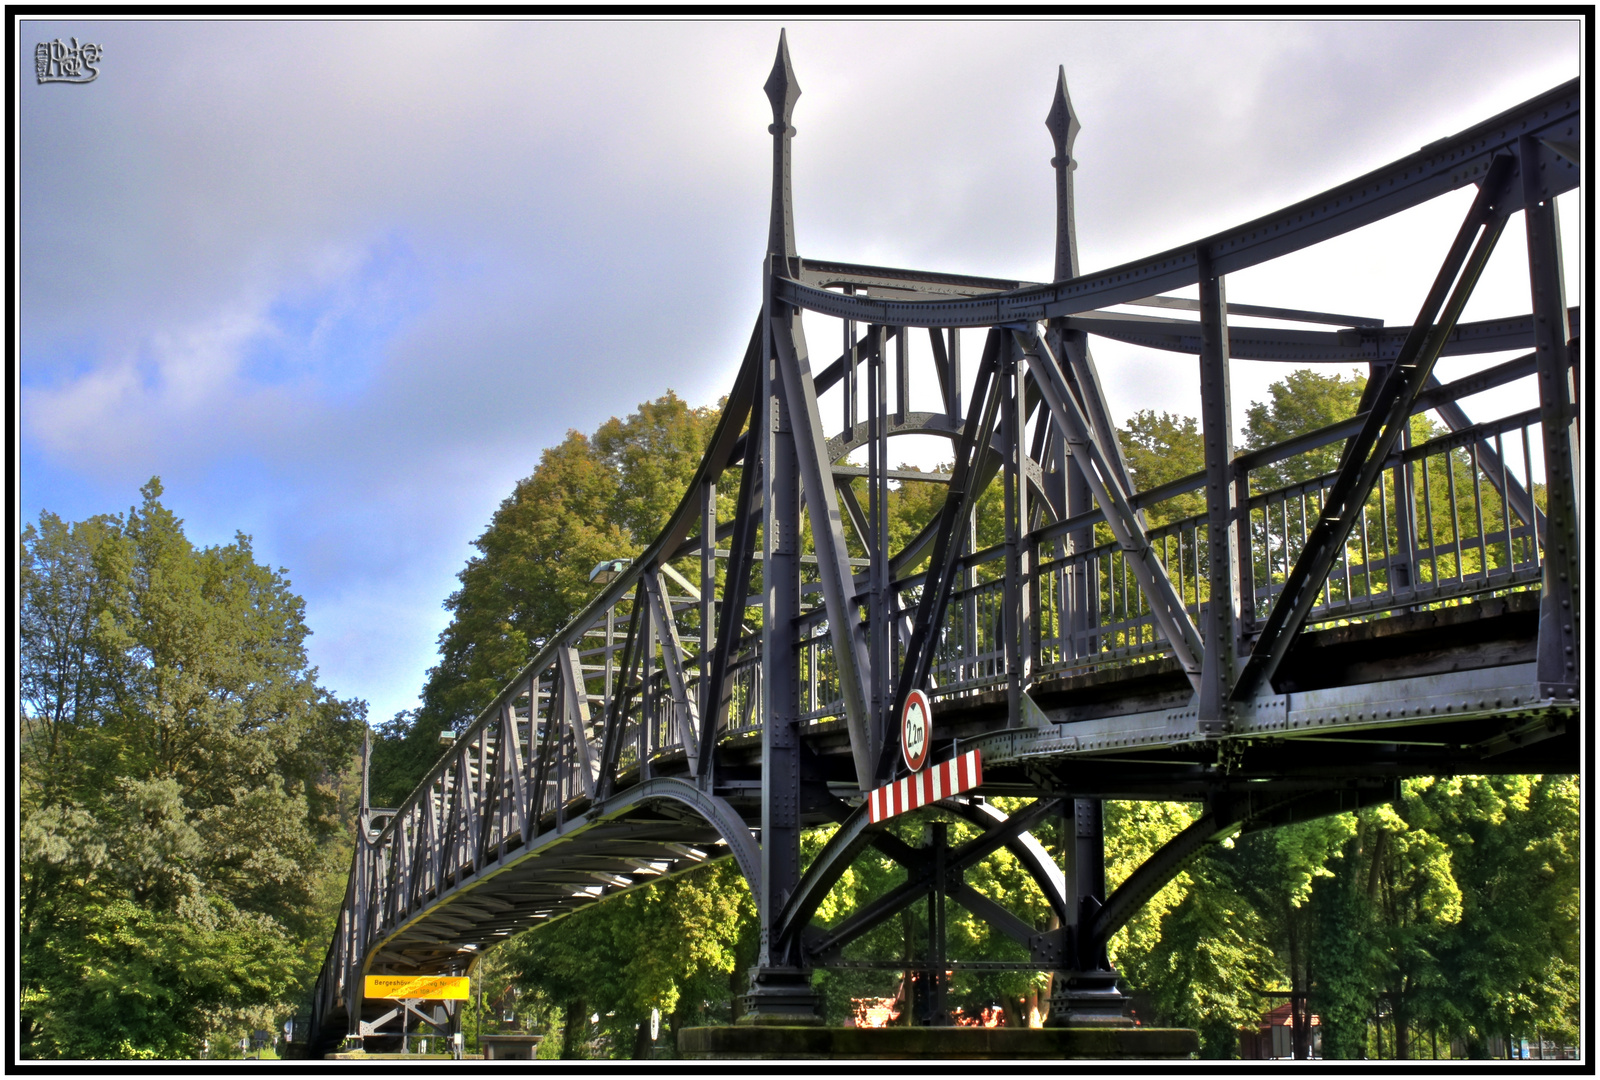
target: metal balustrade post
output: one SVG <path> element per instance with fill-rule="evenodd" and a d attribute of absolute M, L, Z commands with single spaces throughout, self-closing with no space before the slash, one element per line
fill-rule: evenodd
<path fill-rule="evenodd" d="M 1554 196 L 1545 191 L 1539 168 L 1538 140 L 1523 135 L 1519 147 L 1533 306 L 1541 436 L 1545 463 L 1546 495 L 1542 585 L 1537 650 L 1537 675 L 1541 696 L 1571 700 L 1577 697 L 1581 560 L 1577 492 L 1577 468 L 1582 457 L 1578 442 L 1576 394 L 1567 347 L 1572 335 L 1566 303 L 1557 211 Z"/>

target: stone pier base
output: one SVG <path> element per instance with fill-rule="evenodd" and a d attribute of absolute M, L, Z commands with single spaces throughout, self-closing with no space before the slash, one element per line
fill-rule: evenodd
<path fill-rule="evenodd" d="M 825 1059 L 1053 1059 L 1120 1060 L 1188 1059 L 1200 1049 L 1196 1030 L 1131 1027 L 1001 1028 L 963 1027 L 909 1027 L 863 1028 L 772 1025 L 685 1028 L 678 1035 L 678 1052 L 686 1058 L 780 1060 Z"/>

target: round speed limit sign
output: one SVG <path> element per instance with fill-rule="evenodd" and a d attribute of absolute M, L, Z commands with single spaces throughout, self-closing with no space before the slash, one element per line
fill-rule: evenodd
<path fill-rule="evenodd" d="M 920 770 L 926 762 L 931 741 L 931 705 L 927 696 L 921 689 L 911 691 L 903 707 L 902 714 L 901 747 L 904 760 L 908 768 L 914 772 Z"/>

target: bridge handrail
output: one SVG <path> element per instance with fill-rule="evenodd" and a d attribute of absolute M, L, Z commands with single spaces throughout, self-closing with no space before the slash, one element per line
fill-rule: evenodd
<path fill-rule="evenodd" d="M 1410 413 L 1417 416 L 1437 407 L 1441 403 L 1487 390 L 1536 373 L 1536 355 L 1531 353 L 1475 373 L 1420 394 Z M 1253 470 L 1348 437 L 1359 429 L 1367 413 L 1358 413 L 1348 418 L 1259 449 L 1239 452 L 1232 461 L 1236 469 Z M 1206 481 L 1206 472 L 1200 471 L 1130 495 L 1128 501 L 1134 509 L 1147 509 L 1169 499 L 1201 489 Z M 1037 530 L 1032 534 L 1042 541 L 1054 540 L 1104 521 L 1104 511 L 1096 508 Z M 1570 308 L 1575 323 L 1580 309 Z"/>
<path fill-rule="evenodd" d="M 1359 598 L 1348 581 L 1341 597 L 1331 585 L 1327 603 L 1317 606 L 1310 622 L 1361 615 L 1438 600 L 1458 599 L 1488 590 L 1525 588 L 1538 574 L 1539 554 L 1519 560 L 1509 543 L 1535 540 L 1540 525 L 1528 520 L 1508 502 L 1501 507 L 1506 521 L 1467 536 L 1453 529 L 1450 541 L 1412 539 L 1404 552 L 1383 543 L 1383 553 L 1365 552 L 1354 562 L 1348 550 L 1339 562 L 1364 575 Z M 1047 634 L 1042 624 L 1032 646 L 1040 670 L 1095 667 L 1164 651 L 1168 645 L 1156 634 L 1144 595 L 1135 591 L 1127 599 L 1132 606 L 1121 612 L 1114 586 L 1102 581 L 1096 588 L 1114 589 L 1101 621 L 1076 630 Z M 1198 616 L 1205 601 L 1205 583 L 1198 571 L 1200 536 L 1207 531 L 1208 517 L 1203 512 L 1147 529 L 1146 538 L 1155 548 L 1191 615 Z M 1384 460 L 1384 472 L 1478 445 L 1539 423 L 1539 409 L 1531 409 L 1448 431 L 1410 447 L 1398 447 Z M 1086 514 L 1029 535 L 1037 580 L 1078 565 L 1106 566 L 1111 579 L 1117 579 L 1121 547 L 1114 539 L 1061 557 L 1047 557 L 1042 548 L 1069 532 L 1096 524 L 1099 515 Z M 1244 473 L 1342 440 L 1363 417 L 1358 416 L 1235 458 L 1235 463 Z M 1533 374 L 1533 359 L 1526 355 L 1431 390 L 1412 411 L 1419 415 L 1443 401 Z M 832 646 L 823 628 L 828 614 L 820 605 L 797 617 L 798 647 L 807 659 L 807 671 L 830 672 Z M 1270 513 L 1272 507 L 1325 490 L 1337 477 L 1336 471 L 1251 494 L 1240 505 L 1245 514 Z M 1253 580 L 1249 588 L 1256 603 L 1270 603 L 1279 590 L 1272 578 L 1271 555 L 1258 547 L 1267 542 L 1252 519 L 1248 541 L 1252 567 L 1266 559 L 1267 581 Z M 1457 566 L 1464 551 L 1481 550 L 1484 566 L 1453 583 L 1435 581 L 1437 560 L 1454 550 Z M 1002 582 L 990 580 L 952 588 L 945 629 L 965 617 L 961 603 L 999 591 Z M 959 646 L 950 654 L 941 643 L 937 671 L 991 664 L 1001 655 L 995 649 L 970 653 Z M 824 673 L 809 691 L 802 716 L 811 720 L 837 714 L 843 701 L 819 693 L 824 684 L 835 689 Z M 1145 493 L 1147 506 L 1203 486 L 1204 474 L 1194 474 Z M 1048 660 L 1045 650 L 1066 648 L 1065 633 L 1099 642 L 1088 653 L 1074 652 L 1069 660 Z M 936 697 L 995 683 L 1004 673 L 991 673 L 940 684 Z M 956 566 L 967 570 L 999 560 L 1007 551 L 1000 543 L 957 559 Z M 923 584 L 925 572 L 891 581 L 890 591 L 906 598 Z M 1488 547 L 1507 543 L 1505 561 L 1497 568 L 1488 567 Z M 1410 568 L 1410 582 L 1401 584 L 1388 575 L 1400 568 Z M 1176 560 L 1166 545 L 1174 539 L 1180 548 Z M 1052 617 L 1042 606 L 1037 618 Z"/>

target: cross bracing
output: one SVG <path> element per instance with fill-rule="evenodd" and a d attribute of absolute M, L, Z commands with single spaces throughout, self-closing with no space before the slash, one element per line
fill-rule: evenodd
<path fill-rule="evenodd" d="M 1576 772 L 1581 710 L 1577 309 L 1563 295 L 1555 197 L 1578 186 L 1576 80 L 1317 196 L 1187 245 L 1101 272 L 1079 273 L 1071 187 L 1077 119 L 1061 75 L 1049 116 L 1057 184 L 1055 281 L 1039 283 L 801 259 L 789 194 L 796 80 L 783 42 L 772 74 L 773 198 L 762 306 L 722 416 L 696 474 L 664 531 L 528 662 L 397 809 L 363 808 L 349 890 L 311 1009 L 321 1044 L 375 1025 L 387 1007 L 359 996 L 364 973 L 464 973 L 496 940 L 711 859 L 733 857 L 757 900 L 763 945 L 746 1006 L 779 1017 L 811 1014 L 811 969 L 876 963 L 842 954 L 849 942 L 923 897 L 959 904 L 1028 951 L 1027 966 L 1060 972 L 1056 1020 L 1114 1022 L 1121 1005 L 1104 942 L 1198 851 L 1221 836 L 1392 800 L 1399 778 L 1443 772 Z M 1476 196 L 1410 327 L 1354 316 L 1233 302 L 1226 278 L 1469 185 Z M 1126 466 L 1090 347 L 1095 336 L 1196 356 L 1206 468 L 1152 490 L 1139 490 Z M 980 748 L 984 787 L 938 804 L 979 831 L 965 846 L 912 848 L 866 817 L 864 793 L 905 773 L 897 747 L 899 706 L 915 688 L 934 701 L 933 760 Z M 1228 386 L 1231 359 L 1368 365 L 1368 388 L 1355 416 L 1271 447 L 1237 452 Z M 1203 816 L 1108 895 L 1104 877 L 1101 799 L 1197 801 Z M 1521 220 L 1533 305 L 1529 314 L 1465 323 L 1459 317 L 1487 258 Z M 1030 869 L 1058 917 L 1056 930 L 1037 929 L 963 883 L 963 871 L 1003 846 Z M 831 928 L 811 921 L 828 888 L 868 846 L 907 867 L 906 884 Z M 938 485 L 937 511 L 904 543 L 890 538 L 888 492 L 906 482 Z M 950 466 L 931 473 L 890 468 L 890 439 L 943 439 Z M 1537 406 L 1469 417 L 1463 398 L 1532 383 Z M 1003 508 L 999 544 L 978 545 L 977 497 L 998 485 Z M 1275 468 L 1337 446 L 1338 467 L 1284 486 Z M 1053 815 L 1069 841 L 1059 867 L 1028 830 Z M 834 838 L 802 873 L 800 831 L 832 821 Z M 1154 507 L 1199 491 L 1205 512 L 1153 524 Z M 1426 411 L 1444 421 L 1436 437 L 1414 441 L 1409 418 Z M 1483 371 L 1454 370 L 1452 357 L 1515 353 Z M 917 961 L 934 974 L 977 964 L 941 952 Z M 983 799 L 996 794 L 1029 799 L 1010 819 Z M 718 515 L 718 491 L 734 493 L 732 518 Z M 1164 295 L 1195 284 L 1198 300 Z"/>

